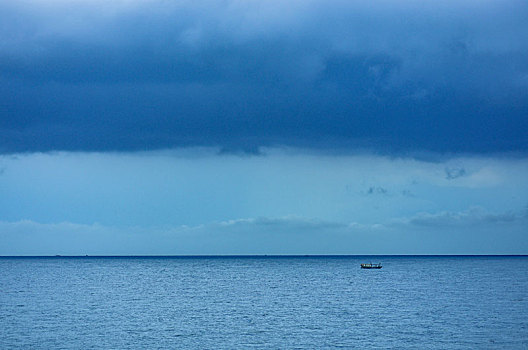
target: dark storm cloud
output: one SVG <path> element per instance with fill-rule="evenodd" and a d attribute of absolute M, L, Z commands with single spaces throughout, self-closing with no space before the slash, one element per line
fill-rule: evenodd
<path fill-rule="evenodd" d="M 258 154 L 259 147 L 282 145 L 335 150 L 370 149 L 384 153 L 401 153 L 429 151 L 453 153 L 524 152 L 528 150 L 528 5 L 523 1 L 454 2 L 326 1 L 179 2 L 151 1 L 105 2 L 89 0 L 72 3 L 59 1 L 0 2 L 0 151 L 5 153 L 56 150 L 139 150 L 188 146 L 217 146 L 226 151 Z"/>

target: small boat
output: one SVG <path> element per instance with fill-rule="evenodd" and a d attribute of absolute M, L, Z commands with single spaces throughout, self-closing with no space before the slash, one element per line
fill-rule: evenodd
<path fill-rule="evenodd" d="M 376 264 L 368 263 L 362 263 L 361 266 L 361 268 L 366 269 L 381 269 L 382 267 L 381 263 Z"/>

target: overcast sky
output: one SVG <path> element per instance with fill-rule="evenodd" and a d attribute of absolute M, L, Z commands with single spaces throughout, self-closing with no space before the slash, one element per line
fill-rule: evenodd
<path fill-rule="evenodd" d="M 0 255 L 69 254 L 528 254 L 528 20 L 528 4 L 525 0 L 449 1 L 350 1 L 328 0 L 278 1 L 48 0 L 0 1 Z"/>

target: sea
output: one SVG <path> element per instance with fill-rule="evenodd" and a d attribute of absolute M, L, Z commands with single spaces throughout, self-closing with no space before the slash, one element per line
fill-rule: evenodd
<path fill-rule="evenodd" d="M 0 257 L 0 349 L 528 349 L 528 256 L 249 256 L 187 257 Z M 383 269 L 360 269 L 360 263 L 382 263 Z"/>

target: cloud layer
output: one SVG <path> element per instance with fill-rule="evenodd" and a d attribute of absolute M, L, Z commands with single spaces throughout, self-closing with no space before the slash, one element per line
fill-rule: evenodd
<path fill-rule="evenodd" d="M 525 1 L 443 2 L 287 1 L 201 1 L 197 2 L 135 1 L 104 2 L 95 0 L 74 2 L 29 0 L 28 1 L 0 1 L 0 152 L 63 150 L 139 150 L 188 146 L 217 146 L 229 151 L 256 152 L 260 147 L 281 145 L 338 150 L 367 148 L 386 153 L 402 153 L 428 151 L 456 153 L 523 152 L 528 151 L 528 23 L 528 6 Z"/>
<path fill-rule="evenodd" d="M 528 216 L 526 211 L 519 213 L 489 213 L 481 209 L 472 209 L 462 212 L 443 212 L 432 214 L 419 214 L 409 219 L 395 219 L 385 224 L 367 224 L 332 222 L 292 216 L 273 218 L 266 217 L 238 219 L 195 226 L 153 227 L 124 227 L 74 224 L 68 222 L 45 224 L 27 220 L 15 222 L 0 221 L 0 255 L 155 255 L 193 255 L 266 254 L 525 254 L 528 249 L 527 241 Z"/>

